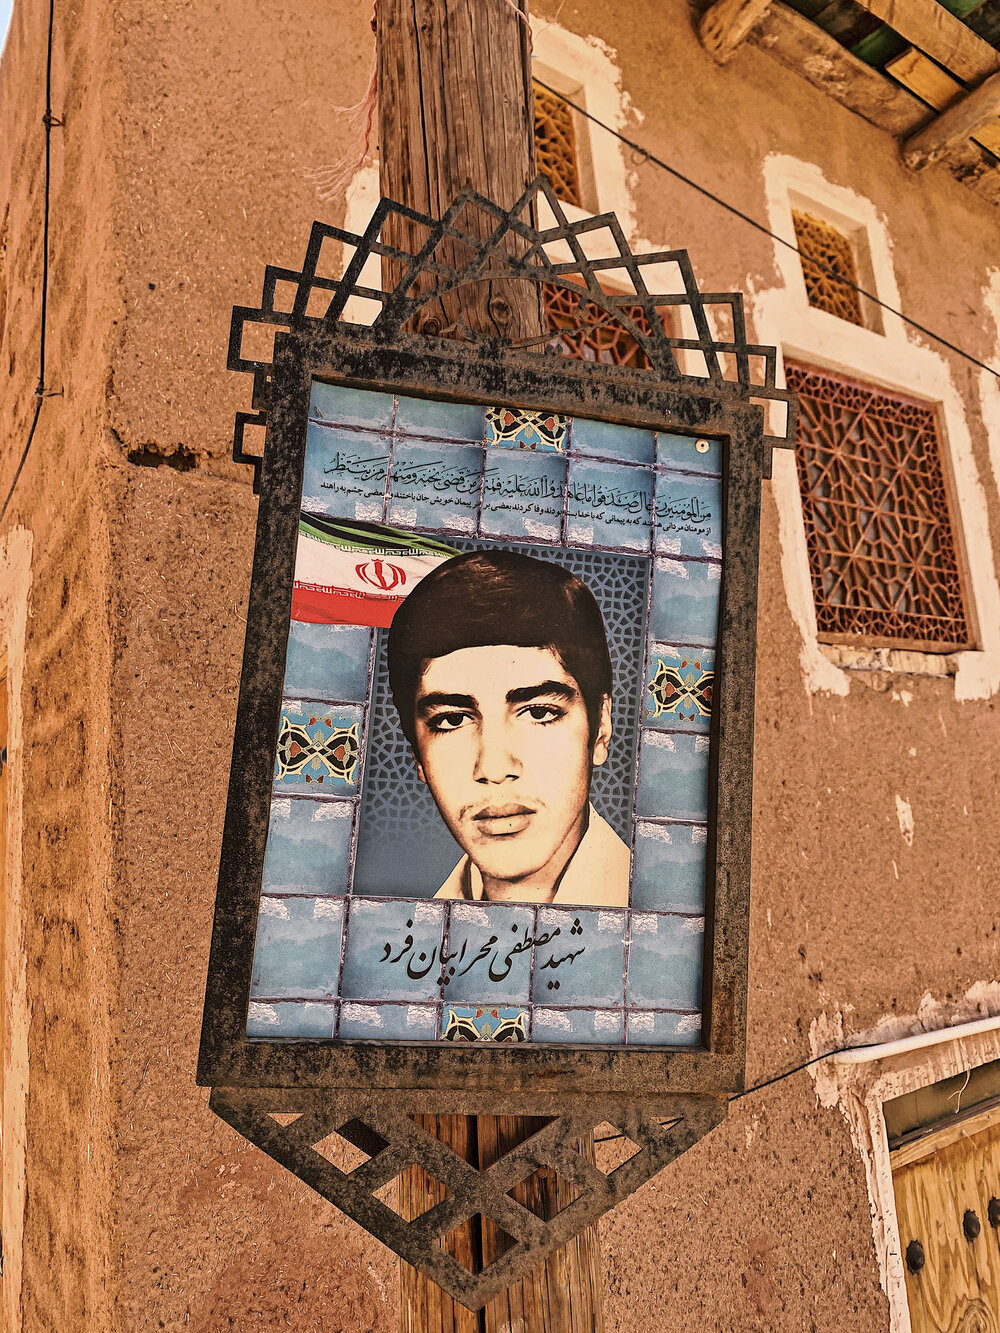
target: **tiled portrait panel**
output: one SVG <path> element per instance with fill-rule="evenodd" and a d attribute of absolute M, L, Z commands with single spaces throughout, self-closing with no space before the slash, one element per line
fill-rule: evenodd
<path fill-rule="evenodd" d="M 363 626 L 316 624 L 292 619 L 290 626 L 283 692 L 287 698 L 359 703 L 364 703 L 367 695 L 372 630 Z"/>
<path fill-rule="evenodd" d="M 465 446 L 432 442 L 397 440 L 393 454 L 391 488 L 387 518 L 390 524 L 407 528 L 412 527 L 474 535 L 482 485 L 483 449 L 473 445 Z"/>
<path fill-rule="evenodd" d="M 257 1040 L 295 1039 L 394 1042 L 524 1041 L 586 1045 L 696 1045 L 700 1042 L 709 804 L 710 736 L 723 535 L 721 442 L 501 406 L 493 408 L 315 385 L 306 446 L 302 509 L 316 515 L 313 554 L 333 549 L 347 586 L 311 582 L 290 626 L 247 1034 Z M 594 774 L 590 795 L 595 809 L 631 850 L 628 903 L 619 904 L 449 901 L 431 897 L 463 854 L 442 823 L 403 737 L 394 738 L 414 825 L 413 840 L 388 834 L 389 824 L 369 816 L 371 785 L 385 766 L 384 738 L 400 729 L 380 664 L 388 616 L 414 582 L 454 553 L 497 545 L 592 572 L 615 668 L 612 755 Z M 432 827 L 442 833 L 424 884 L 416 887 L 423 842 Z M 343 611 L 325 621 L 319 606 L 332 589 Z"/>
<path fill-rule="evenodd" d="M 251 983 L 251 998 L 326 999 L 337 995 L 345 908 L 343 899 L 296 897 L 278 898 L 262 897 L 259 913 Z"/>
<path fill-rule="evenodd" d="M 272 802 L 261 890 L 267 894 L 311 894 L 327 896 L 346 895 L 349 885 L 350 856 L 354 821 L 355 803 L 344 800 L 316 800 L 277 796 Z"/>

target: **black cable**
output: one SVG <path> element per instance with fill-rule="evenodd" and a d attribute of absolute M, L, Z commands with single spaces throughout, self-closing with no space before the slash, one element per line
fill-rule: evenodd
<path fill-rule="evenodd" d="M 813 1057 L 803 1062 L 729 1097 L 729 1102 L 737 1101 L 755 1092 L 773 1085 L 825 1060 L 832 1059 L 838 1055 L 849 1051 L 871 1049 L 886 1044 L 883 1042 L 868 1042 L 836 1049 Z"/>
<path fill-rule="evenodd" d="M 803 252 L 798 245 L 773 232 L 769 228 L 623 134 L 535 76 L 534 81 L 590 121 L 615 137 L 630 149 L 760 232 L 795 253 L 799 258 L 903 321 L 915 329 L 999 379 L 1000 371 L 985 363 L 952 342 L 909 317 L 871 293 L 845 278 L 835 270 Z"/>
<path fill-rule="evenodd" d="M 47 34 L 45 112 L 42 118 L 45 130 L 43 205 L 43 245 L 40 314 L 39 375 L 35 390 L 36 404 L 25 445 L 0 513 L 0 523 L 5 517 L 34 438 L 43 401 L 49 394 L 45 386 L 46 356 L 46 328 L 49 255 L 51 148 L 51 132 L 53 127 L 62 125 L 63 121 L 53 116 L 51 104 L 54 0 L 49 0 L 49 17 Z"/>
<path fill-rule="evenodd" d="M 866 1042 L 832 1050 L 813 1057 L 746 1089 L 741 1092 L 729 1095 L 727 1102 L 732 1103 L 740 1100 L 756 1092 L 776 1084 L 825 1060 L 832 1059 L 841 1053 L 858 1050 L 872 1049 L 885 1044 L 884 1042 Z M 674 1128 L 685 1121 L 683 1116 L 672 1120 L 660 1122 L 660 1128 Z M 625 1134 L 620 1133 L 593 1140 L 597 1143 L 606 1142 L 627 1137 Z"/>

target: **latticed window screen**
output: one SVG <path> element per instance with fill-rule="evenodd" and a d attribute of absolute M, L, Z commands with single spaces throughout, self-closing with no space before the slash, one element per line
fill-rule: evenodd
<path fill-rule="evenodd" d="M 564 100 L 534 82 L 534 130 L 537 170 L 548 177 L 558 198 L 575 205 L 582 206 L 580 175 L 572 110 Z"/>
<path fill-rule="evenodd" d="M 819 636 L 827 640 L 945 652 L 970 646 L 970 634 L 935 411 L 924 404 L 802 365 L 786 362 L 787 385 L 799 394 L 800 412 L 796 453 Z"/>
<path fill-rule="evenodd" d="M 830 224 L 804 212 L 792 211 L 797 244 L 802 255 L 802 267 L 809 304 L 860 326 L 865 325 L 859 293 L 836 278 L 841 277 L 856 287 L 858 283 L 856 260 L 851 240 Z"/>
<path fill-rule="evenodd" d="M 542 284 L 543 312 L 547 328 L 555 334 L 550 345 L 563 355 L 573 358 L 648 369 L 650 364 L 643 349 L 630 332 L 592 301 L 581 291 L 579 295 L 556 284 Z M 645 333 L 651 332 L 648 319 L 642 306 L 626 306 L 625 313 Z M 669 337 L 671 330 L 669 312 L 663 311 L 661 317 Z"/>

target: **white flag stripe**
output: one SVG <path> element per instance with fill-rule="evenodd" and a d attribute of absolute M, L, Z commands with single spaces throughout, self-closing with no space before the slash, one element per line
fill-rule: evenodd
<path fill-rule="evenodd" d="M 429 573 L 449 557 L 433 554 L 375 554 L 370 550 L 349 548 L 314 538 L 300 531 L 298 539 L 294 580 L 298 586 L 341 590 L 374 598 L 402 599 Z"/>

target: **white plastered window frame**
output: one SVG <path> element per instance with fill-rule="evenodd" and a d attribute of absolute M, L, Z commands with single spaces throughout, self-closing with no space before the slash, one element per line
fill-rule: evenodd
<path fill-rule="evenodd" d="M 1000 1015 L 906 1037 L 866 1049 L 844 1050 L 813 1068 L 815 1091 L 822 1106 L 841 1110 L 863 1162 L 870 1204 L 873 1238 L 881 1285 L 890 1305 L 889 1333 L 912 1333 L 905 1278 L 905 1246 L 909 1238 L 900 1237 L 888 1138 L 883 1103 L 1000 1059 Z"/>
<path fill-rule="evenodd" d="M 852 671 L 875 670 L 908 675 L 953 676 L 956 699 L 988 698 L 1000 689 L 1000 597 L 990 536 L 986 495 L 975 464 L 966 404 L 953 378 L 947 359 L 890 310 L 864 302 L 866 327 L 860 327 L 809 304 L 793 226 L 792 210 L 809 212 L 847 234 L 855 244 L 861 287 L 870 283 L 874 295 L 897 311 L 901 308 L 888 223 L 869 198 L 830 182 L 816 165 L 774 153 L 763 162 L 769 229 L 789 244 L 774 243 L 774 261 L 780 279 L 775 286 L 749 290 L 748 301 L 757 340 L 778 347 L 780 383 L 786 358 L 861 380 L 928 403 L 936 410 L 975 647 L 947 654 L 823 644 L 819 643 L 795 454 L 791 451 L 775 451 L 772 487 L 778 513 L 783 577 L 788 605 L 801 637 L 800 659 L 807 690 L 847 695 Z M 911 695 L 902 687 L 893 696 L 907 702 Z"/>

